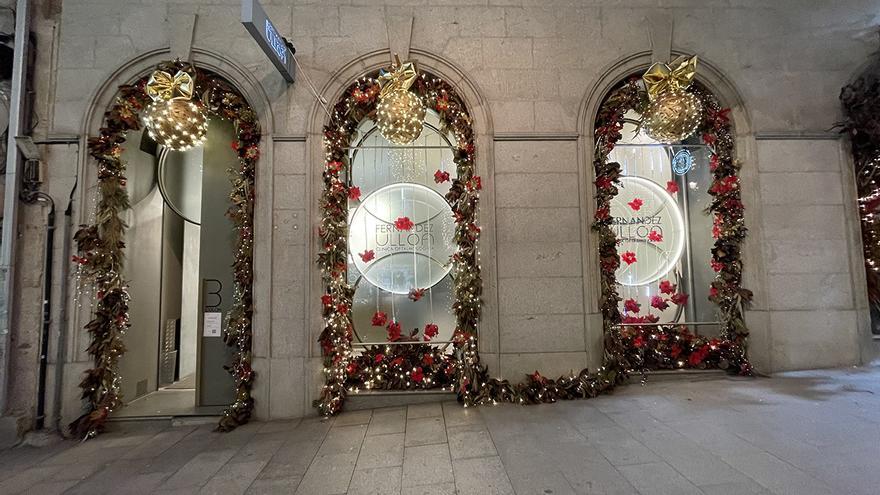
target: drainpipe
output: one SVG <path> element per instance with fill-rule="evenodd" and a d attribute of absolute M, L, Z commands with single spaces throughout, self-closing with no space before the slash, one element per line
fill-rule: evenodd
<path fill-rule="evenodd" d="M 58 334 L 55 364 L 54 383 L 53 418 L 53 427 L 59 432 L 63 431 L 62 422 L 62 404 L 63 376 L 65 360 L 66 338 L 68 318 L 67 310 L 68 306 L 68 280 L 70 263 L 65 262 L 70 258 L 73 202 L 73 198 L 78 184 L 78 180 L 71 189 L 67 207 L 64 212 L 64 218 L 61 261 L 60 296 L 59 300 L 61 306 L 59 316 Z"/>
<path fill-rule="evenodd" d="M 8 396 L 10 341 L 10 331 L 12 327 L 11 299 L 13 294 L 14 276 L 15 242 L 18 231 L 18 205 L 20 190 L 20 171 L 22 164 L 21 155 L 16 144 L 15 137 L 23 134 L 27 129 L 25 123 L 27 116 L 24 110 L 25 104 L 29 39 L 30 13 L 28 0 L 16 0 L 15 36 L 7 150 L 7 162 L 2 232 L 0 243 L 0 416 L 7 410 Z"/>
<path fill-rule="evenodd" d="M 55 204 L 50 195 L 41 191 L 28 191 L 22 194 L 22 201 L 31 204 L 41 202 L 46 203 L 49 207 L 46 224 L 46 236 L 44 256 L 44 271 L 41 326 L 40 351 L 37 404 L 35 423 L 35 430 L 43 430 L 45 423 L 46 383 L 49 335 L 51 323 L 51 305 L 53 274 L 53 259 L 55 224 Z M 56 364 L 61 367 L 61 362 Z M 60 385 L 55 387 L 60 390 Z"/>

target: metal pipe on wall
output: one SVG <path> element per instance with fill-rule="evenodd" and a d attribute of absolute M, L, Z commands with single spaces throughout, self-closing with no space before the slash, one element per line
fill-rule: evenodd
<path fill-rule="evenodd" d="M 12 85 L 7 148 L 7 160 L 2 237 L 0 241 L 0 416 L 7 409 L 9 373 L 10 335 L 12 324 L 12 312 L 11 303 L 14 279 L 15 241 L 18 230 L 18 207 L 22 158 L 15 141 L 16 136 L 21 135 L 26 128 L 25 123 L 27 116 L 23 110 L 25 105 L 28 59 L 29 55 L 30 7 L 28 0 L 17 0 L 16 5 L 15 40 L 13 59 Z"/>
<path fill-rule="evenodd" d="M 37 403 L 35 423 L 35 430 L 43 429 L 45 422 L 46 385 L 49 337 L 51 322 L 54 238 L 55 228 L 55 203 L 50 195 L 41 191 L 25 191 L 21 199 L 27 203 L 45 202 L 49 208 L 46 223 L 46 236 L 44 258 L 43 291 L 42 304 L 39 365 Z"/>

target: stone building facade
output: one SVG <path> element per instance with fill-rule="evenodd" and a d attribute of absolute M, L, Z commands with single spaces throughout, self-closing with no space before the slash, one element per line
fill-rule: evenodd
<path fill-rule="evenodd" d="M 602 321 L 598 309 L 598 266 L 589 224 L 594 208 L 591 162 L 592 121 L 606 92 L 625 76 L 678 53 L 700 55 L 698 78 L 733 109 L 749 233 L 744 255 L 746 286 L 756 293 L 746 318 L 752 334 L 748 352 L 760 372 L 862 364 L 877 350 L 870 336 L 854 182 L 847 143 L 831 129 L 840 116 L 838 92 L 867 62 L 876 45 L 879 1 L 638 0 L 630 2 L 599 0 L 319 0 L 266 0 L 261 3 L 281 32 L 293 41 L 301 68 L 298 82 L 288 86 L 240 23 L 239 0 L 41 0 L 34 3 L 32 30 L 36 33 L 35 135 L 48 171 L 45 187 L 62 212 L 72 197 L 71 226 L 89 221 L 96 171 L 85 150 L 87 137 L 95 134 L 118 86 L 147 74 L 159 62 L 180 56 L 224 75 L 242 91 L 258 113 L 264 132 L 257 179 L 254 330 L 257 418 L 264 419 L 309 416 L 321 382 L 321 358 L 316 339 L 322 327 L 316 233 L 323 158 L 321 128 L 327 118 L 303 78 L 306 73 L 331 103 L 353 79 L 389 63 L 391 52 L 407 54 L 424 68 L 449 80 L 464 96 L 474 117 L 478 149 L 477 167 L 485 185 L 481 208 L 485 311 L 480 336 L 481 357 L 494 375 L 514 379 L 538 369 L 548 377 L 602 363 Z M 23 205 L 20 211 L 13 326 L 5 416 L 18 419 L 18 429 L 30 429 L 35 407 L 42 282 L 43 210 Z M 64 424 L 80 412 L 78 381 L 87 366 L 84 324 L 90 307 L 73 290 L 53 307 L 47 394 L 49 412 L 59 398 Z M 73 271 L 64 268 L 64 241 L 56 241 L 56 284 L 66 276 L 74 288 Z"/>

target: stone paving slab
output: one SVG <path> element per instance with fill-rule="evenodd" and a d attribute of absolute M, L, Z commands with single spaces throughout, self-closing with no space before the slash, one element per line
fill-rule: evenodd
<path fill-rule="evenodd" d="M 165 422 L 113 422 L 110 431 L 89 442 L 61 441 L 45 447 L 22 446 L 0 451 L 0 494 L 277 494 L 472 494 L 761 495 L 870 495 L 880 493 L 880 368 L 785 373 L 769 378 L 662 382 L 622 387 L 612 395 L 594 399 L 536 406 L 500 405 L 465 409 L 453 402 L 349 412 L 328 420 L 317 418 L 249 424 L 226 435 L 212 431 L 213 425 L 170 426 Z"/>

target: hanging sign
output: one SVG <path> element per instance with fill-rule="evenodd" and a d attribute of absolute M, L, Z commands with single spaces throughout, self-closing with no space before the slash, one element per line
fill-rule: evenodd
<path fill-rule="evenodd" d="M 266 54 L 288 83 L 294 83 L 294 63 L 293 58 L 295 51 L 288 46 L 257 0 L 242 0 L 241 17 L 241 22 Z"/>

